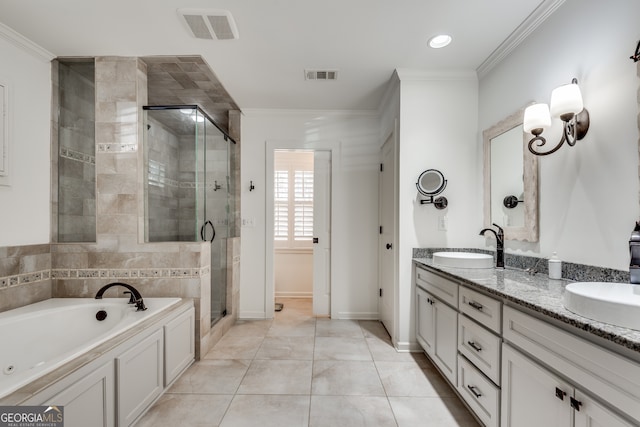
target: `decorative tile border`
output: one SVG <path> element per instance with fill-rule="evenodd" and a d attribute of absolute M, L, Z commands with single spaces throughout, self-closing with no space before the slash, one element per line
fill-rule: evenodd
<path fill-rule="evenodd" d="M 33 272 L 10 276 L 0 277 L 0 289 L 10 287 L 16 286 L 24 284 L 33 283 L 44 281 L 51 279 L 51 270 L 42 270 L 44 271 Z"/>
<path fill-rule="evenodd" d="M 64 147 L 60 147 L 60 154 L 59 152 L 60 157 L 66 158 L 71 160 L 80 161 L 80 162 L 95 165 L 95 156 L 90 155 Z"/>
<path fill-rule="evenodd" d="M 210 269 L 208 266 L 200 268 L 159 268 L 137 269 L 53 269 L 50 276 L 55 279 L 80 279 L 125 278 L 168 278 L 189 279 L 198 278 L 209 273 Z"/>
<path fill-rule="evenodd" d="M 97 152 L 104 153 L 126 153 L 137 152 L 138 148 L 138 143 L 98 143 L 97 146 Z"/>
<path fill-rule="evenodd" d="M 51 279 L 101 279 L 110 278 L 114 279 L 139 278 L 160 278 L 191 279 L 198 278 L 211 272 L 209 266 L 200 268 L 180 268 L 136 269 L 56 269 L 34 272 L 11 276 L 0 277 L 0 289 L 44 281 Z"/>

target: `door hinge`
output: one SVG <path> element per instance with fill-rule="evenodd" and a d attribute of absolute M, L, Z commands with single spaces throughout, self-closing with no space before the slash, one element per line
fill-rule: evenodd
<path fill-rule="evenodd" d="M 380 163 L 380 172 L 383 172 L 384 170 L 384 164 L 382 163 Z"/>
<path fill-rule="evenodd" d="M 381 287 L 379 290 L 379 296 L 382 297 L 383 295 L 383 290 Z"/>

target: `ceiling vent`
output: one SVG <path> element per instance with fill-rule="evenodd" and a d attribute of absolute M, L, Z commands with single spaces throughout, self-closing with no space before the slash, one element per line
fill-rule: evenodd
<path fill-rule="evenodd" d="M 233 17 L 229 11 L 225 10 L 189 9 L 177 9 L 178 15 L 181 16 L 193 36 L 200 39 L 204 39 L 231 40 L 239 38 L 238 31 Z"/>
<path fill-rule="evenodd" d="M 305 70 L 305 79 L 308 80 L 321 80 L 319 81 L 337 80 L 338 74 L 338 70 Z"/>

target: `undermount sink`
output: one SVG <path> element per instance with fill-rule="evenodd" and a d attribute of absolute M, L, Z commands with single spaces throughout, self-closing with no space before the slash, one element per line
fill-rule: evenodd
<path fill-rule="evenodd" d="M 640 330 L 640 285 L 634 285 L 627 283 L 587 282 L 579 282 L 567 285 L 564 297 L 564 306 L 573 313 L 601 322 L 636 330 Z"/>
<path fill-rule="evenodd" d="M 494 261 L 492 255 L 480 253 L 462 252 L 437 252 L 433 254 L 433 263 L 442 266 L 461 268 L 493 268 Z"/>

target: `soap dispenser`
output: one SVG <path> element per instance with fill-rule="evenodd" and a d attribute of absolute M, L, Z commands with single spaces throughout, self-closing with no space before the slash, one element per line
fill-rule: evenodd
<path fill-rule="evenodd" d="M 550 279 L 561 279 L 562 275 L 562 261 L 557 257 L 557 253 L 554 252 L 552 257 L 548 261 L 548 270 Z"/>

